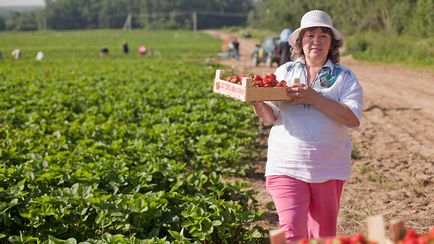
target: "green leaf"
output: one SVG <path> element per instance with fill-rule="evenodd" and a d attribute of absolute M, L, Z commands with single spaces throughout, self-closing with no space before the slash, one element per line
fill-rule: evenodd
<path fill-rule="evenodd" d="M 218 226 L 222 225 L 222 222 L 219 220 L 213 220 L 212 223 L 213 226 Z"/>

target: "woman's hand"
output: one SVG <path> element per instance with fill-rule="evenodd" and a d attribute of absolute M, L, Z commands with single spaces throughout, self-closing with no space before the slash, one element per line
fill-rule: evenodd
<path fill-rule="evenodd" d="M 333 100 L 321 95 L 310 87 L 303 84 L 299 84 L 295 83 L 290 85 L 287 89 L 288 96 L 292 97 L 294 99 L 289 103 L 294 104 L 298 104 L 302 103 L 311 105 L 320 111 L 332 120 L 336 122 L 344 125 L 348 127 L 356 127 L 360 125 L 359 120 L 355 116 L 349 107 L 337 101 Z"/>
<path fill-rule="evenodd" d="M 288 103 L 293 104 L 313 104 L 318 100 L 318 96 L 320 96 L 320 94 L 318 93 L 310 87 L 303 84 L 297 83 L 290 83 L 287 89 L 287 93 L 290 98 L 294 99 Z"/>

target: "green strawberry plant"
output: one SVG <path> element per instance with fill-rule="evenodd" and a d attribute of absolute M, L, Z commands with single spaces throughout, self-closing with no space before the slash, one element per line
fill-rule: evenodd
<path fill-rule="evenodd" d="M 247 189 L 248 183 L 228 182 L 224 177 L 241 176 L 252 170 L 251 162 L 257 134 L 255 117 L 248 106 L 213 94 L 210 89 L 215 66 L 201 61 L 219 42 L 202 35 L 193 46 L 177 46 L 178 40 L 171 40 L 168 33 L 150 32 L 146 34 L 164 38 L 154 42 L 156 47 L 164 42 L 172 51 L 166 54 L 162 51 L 151 59 L 117 56 L 110 59 L 98 59 L 83 52 L 88 46 L 70 50 L 72 56 L 61 57 L 52 52 L 52 58 L 39 63 L 29 58 L 15 62 L 5 60 L 0 71 L 0 90 L 2 94 L 0 101 L 0 240 L 12 243 L 187 243 L 191 242 L 228 243 L 247 243 L 262 240 L 266 234 L 260 226 L 252 224 L 263 218 L 256 207 L 255 192 Z M 72 44 L 79 39 L 96 38 L 90 30 L 86 35 L 66 32 L 59 38 Z M 52 40 L 47 38 L 47 44 L 59 49 L 56 37 Z M 35 40 L 51 33 L 35 33 Z M 131 38 L 142 38 L 135 32 L 131 32 Z M 7 34 L 21 37 L 27 33 Z M 8 46 L 8 36 L 2 39 Z"/>

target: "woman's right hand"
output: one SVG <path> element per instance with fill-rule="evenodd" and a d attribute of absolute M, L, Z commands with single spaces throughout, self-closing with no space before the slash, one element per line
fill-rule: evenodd
<path fill-rule="evenodd" d="M 305 86 L 304 84 L 296 83 L 290 83 L 286 89 L 287 93 L 287 94 L 292 100 L 286 102 L 293 105 L 303 104 L 302 103 L 300 100 L 300 91 L 303 86 Z"/>

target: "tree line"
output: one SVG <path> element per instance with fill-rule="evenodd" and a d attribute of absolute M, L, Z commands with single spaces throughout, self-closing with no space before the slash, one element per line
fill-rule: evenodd
<path fill-rule="evenodd" d="M 209 0 L 205 1 L 201 0 L 46 0 L 44 9 L 39 11 L 27 12 L 13 12 L 11 18 L 4 20 L 3 28 L 10 30 L 26 30 L 49 29 L 59 30 L 70 29 L 120 28 L 122 28 L 130 15 L 132 28 L 159 29 L 191 29 L 193 25 L 193 20 L 197 22 L 198 28 L 216 28 L 224 26 L 245 26 L 247 19 L 247 13 L 253 9 L 252 0 Z M 0 29 L 2 25 L 0 22 Z"/>
<path fill-rule="evenodd" d="M 385 31 L 400 35 L 405 34 L 421 37 L 432 37 L 434 32 L 434 0 L 325 0 L 321 1 L 307 0 L 262 0 L 257 3 L 254 11 L 250 11 L 248 23 L 253 27 L 270 29 L 278 31 L 284 26 L 289 26 L 292 28 L 297 28 L 301 18 L 305 12 L 314 9 L 320 9 L 329 13 L 333 19 L 334 25 L 347 35 L 353 34 L 366 31 Z"/>
<path fill-rule="evenodd" d="M 13 30 L 26 30 L 49 29 L 61 30 L 68 29 L 122 28 L 129 15 L 131 15 L 131 27 L 135 28 L 156 29 L 191 29 L 195 20 L 198 29 L 211 28 L 217 28 L 225 26 L 247 26 L 278 31 L 289 25 L 293 29 L 298 28 L 300 19 L 305 12 L 314 9 L 320 9 L 329 13 L 332 17 L 335 25 L 347 35 L 365 31 L 389 31 L 399 35 L 404 34 L 414 35 L 420 37 L 431 37 L 434 32 L 434 16 L 431 12 L 434 8 L 434 0 L 326 0 L 320 1 L 306 0 L 163 0 L 45 0 L 45 9 L 28 12 L 12 12 L 9 19 L 0 19 L 0 29 Z"/>

